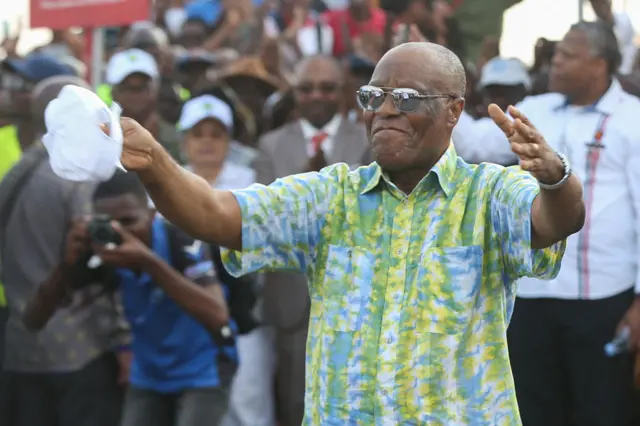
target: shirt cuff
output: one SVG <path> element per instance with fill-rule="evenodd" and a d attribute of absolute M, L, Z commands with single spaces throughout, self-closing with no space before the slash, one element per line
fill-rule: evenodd
<path fill-rule="evenodd" d="M 232 190 L 231 192 L 235 197 L 241 209 L 242 225 L 241 235 L 242 241 L 242 251 L 232 250 L 221 246 L 221 257 L 223 265 L 229 274 L 236 278 L 256 271 L 262 265 L 255 261 L 251 261 L 255 258 L 256 243 L 260 239 L 252 237 L 252 230 L 249 223 L 251 218 L 258 213 L 252 210 L 252 205 L 245 194 L 240 191 Z"/>

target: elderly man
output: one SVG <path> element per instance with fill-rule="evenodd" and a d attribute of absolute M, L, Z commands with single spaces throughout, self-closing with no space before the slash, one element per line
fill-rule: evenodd
<path fill-rule="evenodd" d="M 496 105 L 489 112 L 508 137 L 524 171 L 486 164 L 474 167 L 463 162 L 450 144 L 451 133 L 464 106 L 465 74 L 459 59 L 444 47 L 428 43 L 407 43 L 388 51 L 377 65 L 370 84 L 360 89 L 359 98 L 376 163 L 352 171 L 343 163 L 315 172 L 287 177 L 268 186 L 256 185 L 237 191 L 212 190 L 208 183 L 179 167 L 142 126 L 123 118 L 125 138 L 122 162 L 128 169 L 138 171 L 160 211 L 175 224 L 202 240 L 213 241 L 232 250 L 224 254 L 227 268 L 236 275 L 264 269 L 288 269 L 308 274 L 312 304 L 307 352 L 305 425 L 371 425 L 375 424 L 466 425 L 519 425 L 520 421 L 507 349 L 506 330 L 513 307 L 515 280 L 523 276 L 552 277 L 557 273 L 565 246 L 564 239 L 581 228 L 585 217 L 581 186 L 563 156 L 555 153 L 517 110 L 509 110 L 518 119 L 512 123 Z"/>

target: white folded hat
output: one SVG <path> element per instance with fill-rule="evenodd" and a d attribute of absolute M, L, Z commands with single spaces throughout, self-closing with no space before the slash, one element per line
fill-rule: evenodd
<path fill-rule="evenodd" d="M 123 146 L 123 135 L 120 123 L 121 108 L 114 102 L 110 108 L 92 91 L 73 85 L 63 86 L 57 98 L 50 102 L 45 109 L 45 121 L 47 132 L 43 137 L 42 141 L 49 154 L 49 160 L 54 173 L 64 179 L 75 181 L 92 181 L 97 182 L 109 180 L 113 175 L 118 167 L 124 170 L 120 162 Z M 107 125 L 109 131 L 108 135 L 101 130 L 101 124 Z"/>

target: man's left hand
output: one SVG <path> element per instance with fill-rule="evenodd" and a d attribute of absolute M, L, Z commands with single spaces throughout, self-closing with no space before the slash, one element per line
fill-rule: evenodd
<path fill-rule="evenodd" d="M 640 353 L 640 296 L 636 296 L 634 302 L 629 309 L 623 318 L 618 327 L 618 331 L 626 326 L 630 328 L 630 345 L 632 350 Z"/>
<path fill-rule="evenodd" d="M 563 164 L 555 151 L 550 147 L 542 136 L 524 115 L 512 105 L 507 110 L 514 120 L 512 122 L 497 105 L 491 104 L 488 109 L 489 115 L 505 134 L 510 142 L 512 151 L 518 156 L 521 168 L 531 173 L 540 182 L 551 185 L 559 182 L 563 177 L 565 172 Z"/>
<path fill-rule="evenodd" d="M 152 251 L 141 241 L 130 233 L 126 231 L 116 222 L 112 222 L 112 226 L 120 235 L 122 239 L 122 243 L 117 246 L 95 246 L 94 249 L 96 253 L 102 260 L 106 264 L 118 267 L 133 269 L 139 268 L 149 259 L 153 256 Z"/>

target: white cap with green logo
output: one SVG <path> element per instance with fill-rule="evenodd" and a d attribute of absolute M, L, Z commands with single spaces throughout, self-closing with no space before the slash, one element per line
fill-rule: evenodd
<path fill-rule="evenodd" d="M 182 131 L 187 131 L 205 119 L 213 119 L 220 122 L 230 133 L 233 127 L 233 112 L 230 106 L 222 100 L 211 95 L 203 95 L 188 101 L 184 104 L 178 124 L 178 129 Z"/>

